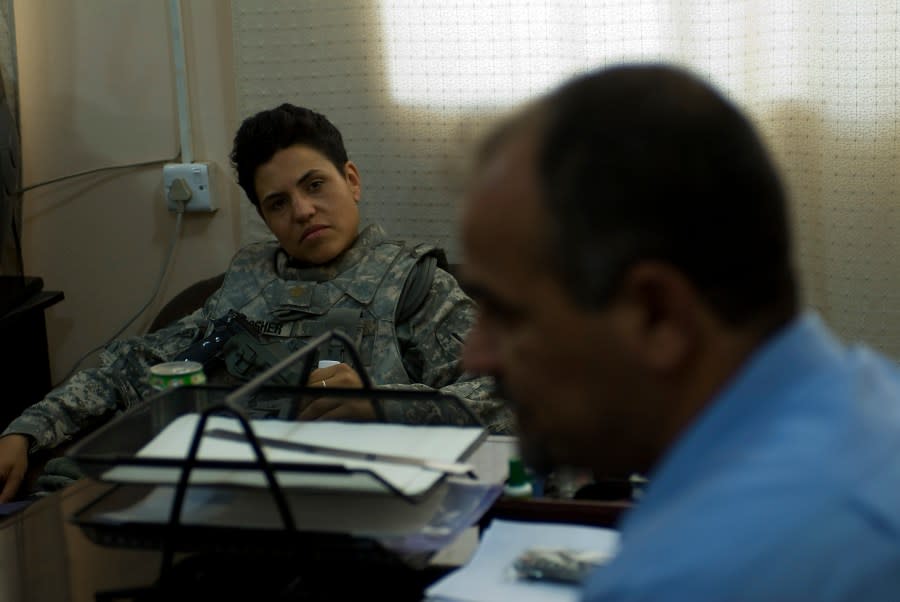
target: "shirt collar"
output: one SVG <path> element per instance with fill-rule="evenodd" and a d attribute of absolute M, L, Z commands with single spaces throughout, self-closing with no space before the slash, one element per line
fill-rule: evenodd
<path fill-rule="evenodd" d="M 704 467 L 717 460 L 719 450 L 739 443 L 741 433 L 753 429 L 768 419 L 773 411 L 777 411 L 791 390 L 807 382 L 810 374 L 837 368 L 841 356 L 844 352 L 841 344 L 829 331 L 817 314 L 810 312 L 796 318 L 774 334 L 750 356 L 732 379 L 680 435 L 650 476 L 650 483 L 641 504 L 654 498 L 664 501 L 695 478 L 703 478 Z"/>
<path fill-rule="evenodd" d="M 276 272 L 283 280 L 302 280 L 316 282 L 322 282 L 331 280 L 351 267 L 358 264 L 369 252 L 372 248 L 385 240 L 386 235 L 383 229 L 377 224 L 371 224 L 361 231 L 351 246 L 331 261 L 321 265 L 311 265 L 298 262 L 289 256 L 283 249 L 279 248 L 276 257 Z"/>

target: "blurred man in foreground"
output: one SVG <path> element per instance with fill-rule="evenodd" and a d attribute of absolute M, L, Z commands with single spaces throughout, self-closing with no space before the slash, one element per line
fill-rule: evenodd
<path fill-rule="evenodd" d="M 640 503 L 623 519 L 621 553 L 585 583 L 587 600 L 900 600 L 900 382 L 895 364 L 867 349 L 844 347 L 815 314 L 799 312 L 784 191 L 755 130 L 733 105 L 693 76 L 665 66 L 630 66 L 596 72 L 570 82 L 505 124 L 487 141 L 463 213 L 466 280 L 481 309 L 463 356 L 467 370 L 496 377 L 517 411 L 524 448 L 553 463 L 587 466 L 602 475 L 644 471 L 651 480 Z"/>

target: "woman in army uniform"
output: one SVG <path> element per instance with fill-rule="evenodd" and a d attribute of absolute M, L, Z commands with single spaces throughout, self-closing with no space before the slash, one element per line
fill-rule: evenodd
<path fill-rule="evenodd" d="M 435 389 L 458 396 L 496 433 L 509 430 L 509 414 L 499 401 L 490 399 L 491 380 L 464 375 L 459 362 L 462 342 L 474 319 L 474 306 L 449 273 L 434 266 L 435 248 L 388 240 L 380 227 L 373 224 L 361 230 L 358 206 L 363 193 L 359 169 L 349 160 L 339 131 L 324 116 L 308 109 L 285 104 L 247 118 L 236 133 L 231 157 L 241 187 L 277 240 L 249 245 L 236 254 L 220 289 L 209 298 L 203 308 L 157 332 L 113 343 L 103 351 L 100 368 L 83 370 L 14 420 L 0 438 L 0 502 L 11 499 L 24 476 L 29 452 L 57 446 L 97 423 L 140 402 L 154 392 L 148 382 L 149 366 L 182 357 L 185 350 L 208 334 L 213 321 L 236 309 L 258 328 L 262 340 L 288 352 L 302 346 L 308 339 L 333 328 L 341 328 L 357 342 L 363 362 L 375 385 L 396 388 Z M 300 409 L 299 419 L 376 420 L 378 412 L 394 422 L 424 423 L 448 420 L 434 404 L 387 402 L 376 407 L 366 399 L 346 400 L 324 396 Z M 347 362 L 312 371 L 308 384 L 323 387 L 361 387 L 360 375 Z M 268 366 L 242 362 L 241 345 L 231 345 L 223 359 L 233 378 L 248 379 Z"/>

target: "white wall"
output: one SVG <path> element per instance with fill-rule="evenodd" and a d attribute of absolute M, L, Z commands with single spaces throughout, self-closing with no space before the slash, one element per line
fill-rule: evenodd
<path fill-rule="evenodd" d="M 25 185 L 93 168 L 174 157 L 179 149 L 168 2 L 163 0 L 15 0 Z M 78 178 L 26 193 L 24 204 L 24 257 L 26 273 L 43 277 L 47 289 L 63 290 L 66 300 L 46 312 L 53 379 L 61 378 L 79 357 L 111 336 L 150 297 L 175 226 L 175 216 L 164 208 L 161 165 L 105 173 Z M 216 0 L 185 0 L 183 13 L 194 138 L 193 159 L 216 162 L 219 211 L 213 215 L 187 214 L 174 261 L 157 302 L 128 332 L 135 333 L 145 328 L 162 304 L 192 282 L 224 271 L 239 242 L 238 205 L 243 201 L 232 178 L 227 156 L 237 120 L 235 112 L 230 3 Z"/>
<path fill-rule="evenodd" d="M 756 123 L 772 149 L 790 193 L 795 226 L 797 263 L 806 303 L 820 312 L 845 340 L 864 341 L 900 359 L 900 208 L 900 55 L 897 51 L 900 10 L 897 0 L 784 1 L 778 0 L 735 1 L 607 0 L 495 0 L 486 3 L 467 0 L 314 0 L 275 2 L 232 0 L 237 102 L 242 115 L 287 100 L 315 108 L 332 118 L 343 134 L 350 156 L 361 170 L 363 187 L 362 216 L 382 222 L 393 237 L 442 244 L 458 262 L 456 208 L 475 139 L 501 106 L 539 94 L 571 73 L 624 61 L 670 61 L 690 67 L 729 95 Z"/>

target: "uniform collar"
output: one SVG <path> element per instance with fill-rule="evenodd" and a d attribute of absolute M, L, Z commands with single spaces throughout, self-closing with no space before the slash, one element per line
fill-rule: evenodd
<path fill-rule="evenodd" d="M 369 253 L 371 249 L 385 240 L 386 234 L 378 224 L 371 224 L 363 229 L 349 248 L 328 263 L 320 265 L 303 264 L 290 257 L 283 249 L 279 248 L 275 258 L 276 272 L 279 277 L 286 280 L 299 280 L 317 282 L 325 282 L 333 279 L 343 272 L 360 263 Z"/>

